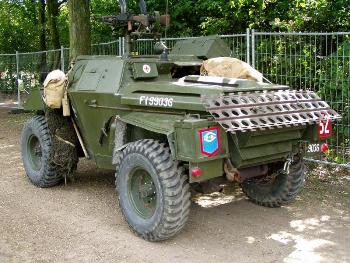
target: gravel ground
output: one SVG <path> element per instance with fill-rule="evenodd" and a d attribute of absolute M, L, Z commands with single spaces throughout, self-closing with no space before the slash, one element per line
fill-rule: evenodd
<path fill-rule="evenodd" d="M 228 188 L 222 194 L 200 195 L 194 196 L 189 222 L 179 235 L 165 242 L 153 243 L 146 242 L 132 234 L 123 219 L 116 201 L 113 172 L 98 169 L 91 163 L 81 159 L 74 182 L 48 189 L 39 189 L 30 184 L 22 167 L 19 142 L 21 128 L 28 115 L 10 115 L 4 110 L 0 110 L 0 262 L 215 262 L 350 262 L 350 221 L 349 180 L 340 180 L 331 170 L 328 179 L 320 179 L 316 176 L 310 176 L 305 189 L 297 202 L 287 207 L 272 209 L 257 206 L 247 200 L 237 186 Z M 323 169 L 318 167 L 314 172 Z"/>

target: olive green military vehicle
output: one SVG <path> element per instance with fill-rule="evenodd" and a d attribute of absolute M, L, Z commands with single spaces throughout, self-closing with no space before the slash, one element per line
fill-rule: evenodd
<path fill-rule="evenodd" d="M 200 75 L 200 68 L 207 59 L 219 57 L 230 57 L 231 51 L 219 37 L 205 37 L 178 42 L 169 53 L 163 43 L 156 43 L 161 54 L 152 56 L 137 55 L 133 48 L 136 37 L 144 33 L 157 36 L 157 25 L 169 23 L 169 16 L 148 15 L 141 0 L 142 15 L 134 16 L 127 12 L 125 3 L 121 0 L 122 12 L 119 16 L 104 17 L 103 20 L 113 26 L 126 26 L 128 47 L 124 56 L 80 56 L 68 74 L 64 106 L 52 109 L 46 104 L 45 89 L 33 89 L 26 100 L 25 109 L 37 112 L 24 126 L 21 139 L 23 163 L 30 182 L 39 187 L 49 187 L 59 184 L 72 174 L 76 168 L 79 157 L 85 157 L 94 161 L 98 167 L 116 171 L 116 185 L 121 210 L 129 226 L 136 234 L 149 241 L 164 240 L 176 234 L 184 227 L 190 213 L 190 185 L 208 182 L 216 178 L 239 182 L 245 194 L 255 203 L 269 207 L 279 207 L 293 201 L 301 189 L 305 180 L 302 142 L 306 141 L 317 144 L 331 133 L 331 122 L 339 118 L 338 114 L 334 111 L 312 91 L 297 91 L 284 86 L 246 79 Z"/>

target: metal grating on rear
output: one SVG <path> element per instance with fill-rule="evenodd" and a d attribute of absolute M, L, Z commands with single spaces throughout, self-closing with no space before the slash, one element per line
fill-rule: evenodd
<path fill-rule="evenodd" d="M 232 94 L 225 96 L 202 96 L 202 100 L 206 109 L 225 130 L 233 133 L 240 131 L 244 132 L 295 126 L 318 123 L 322 120 L 328 119 L 333 120 L 339 119 L 342 117 L 333 110 L 330 107 L 325 101 L 322 101 L 318 95 L 311 91 L 277 90 L 279 91 L 268 91 Z"/>

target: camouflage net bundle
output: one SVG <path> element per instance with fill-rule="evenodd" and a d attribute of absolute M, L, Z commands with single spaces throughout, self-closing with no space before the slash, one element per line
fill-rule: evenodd
<path fill-rule="evenodd" d="M 263 82 L 263 76 L 260 72 L 256 70 L 247 63 L 238 59 L 229 57 L 216 57 L 218 58 L 213 58 L 203 61 L 203 63 L 200 72 L 202 76 L 214 76 L 219 77 L 236 78 L 252 80 L 259 82 Z"/>
<path fill-rule="evenodd" d="M 64 178 L 73 176 L 73 173 L 76 168 L 78 161 L 77 149 L 78 141 L 73 126 L 68 117 L 63 117 L 61 110 L 47 109 L 46 108 L 45 117 L 48 125 L 52 140 L 53 146 L 53 151 L 51 154 L 51 162 L 55 165 L 57 173 L 64 177 Z"/>
<path fill-rule="evenodd" d="M 113 152 L 112 164 L 116 164 L 120 163 L 121 151 L 125 145 L 126 143 L 126 139 L 127 125 L 126 123 L 122 121 L 117 117 L 118 118 L 115 118 L 116 129 L 115 130 L 115 138 L 114 143 L 115 141 L 115 146 Z"/>
<path fill-rule="evenodd" d="M 65 75 L 62 71 L 58 70 L 53 70 L 55 71 L 50 72 L 46 78 L 44 82 L 44 101 L 47 106 L 53 109 L 57 109 L 61 108 L 62 104 L 62 100 L 64 96 L 67 79 Z"/>
<path fill-rule="evenodd" d="M 68 83 L 67 76 L 62 71 L 58 70 L 53 70 L 55 71 L 50 72 L 46 78 L 44 82 L 44 94 L 43 99 L 46 105 L 47 106 L 52 109 L 58 109 L 63 108 L 63 116 L 70 116 L 70 110 L 69 101 L 67 93 L 67 87 Z"/>

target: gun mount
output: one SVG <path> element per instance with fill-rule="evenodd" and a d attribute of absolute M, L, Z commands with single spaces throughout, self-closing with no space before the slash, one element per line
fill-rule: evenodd
<path fill-rule="evenodd" d="M 121 28 L 124 28 L 125 32 L 124 32 L 127 44 L 126 51 L 125 55 L 128 56 L 136 54 L 134 45 L 137 39 L 142 36 L 149 37 L 159 42 L 161 35 L 159 32 L 161 26 L 168 26 L 170 21 L 170 15 L 160 15 L 160 13 L 156 11 L 152 14 L 148 14 L 146 4 L 144 0 L 139 0 L 140 14 L 138 15 L 133 14 L 127 10 L 127 4 L 126 0 L 119 0 L 121 10 L 120 14 L 113 16 L 105 16 L 101 17 L 102 22 L 106 23 L 112 27 L 114 31 Z"/>

